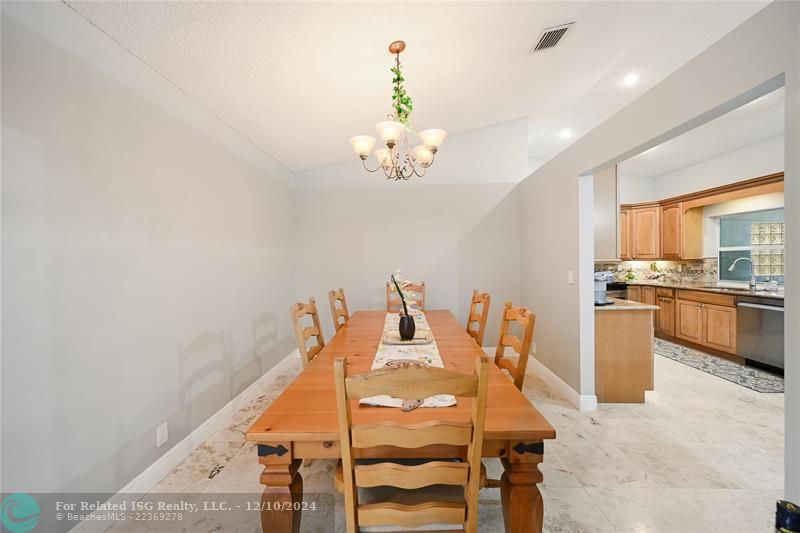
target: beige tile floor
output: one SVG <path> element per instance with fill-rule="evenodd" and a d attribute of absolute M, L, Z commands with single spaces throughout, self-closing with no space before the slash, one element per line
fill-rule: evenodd
<path fill-rule="evenodd" d="M 750 533 L 772 531 L 775 501 L 783 495 L 783 394 L 761 394 L 665 358 L 656 357 L 655 386 L 644 405 L 603 405 L 595 412 L 579 412 L 530 372 L 523 391 L 557 429 L 558 439 L 546 443 L 542 490 L 545 503 L 545 532 L 669 532 L 682 533 L 717 531 Z M 257 399 L 234 416 L 227 427 L 209 439 L 161 481 L 152 493 L 249 493 L 256 499 L 262 490 L 254 446 L 244 442 L 244 432 L 300 370 L 299 363 L 276 380 L 269 393 Z M 116 523 L 111 531 L 260 531 L 255 513 L 251 519 L 218 523 L 208 517 L 191 524 Z M 333 462 L 317 461 L 302 470 L 305 493 L 333 494 Z M 481 532 L 502 531 L 502 515 L 497 488 L 481 491 Z M 328 520 L 342 530 L 341 500 L 337 501 L 335 516 Z M 499 475 L 499 461 L 486 462 L 491 474 Z"/>

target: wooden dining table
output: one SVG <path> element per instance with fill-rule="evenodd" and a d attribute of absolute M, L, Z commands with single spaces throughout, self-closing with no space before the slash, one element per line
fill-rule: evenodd
<path fill-rule="evenodd" d="M 303 495 L 300 468 L 305 460 L 340 458 L 339 435 L 334 387 L 333 360 L 346 357 L 350 375 L 370 371 L 383 332 L 386 312 L 382 311 L 358 311 L 349 320 L 302 372 L 250 427 L 246 435 L 247 440 L 256 443 L 258 460 L 264 467 L 259 481 L 266 486 L 261 501 L 262 530 L 266 533 L 300 532 Z M 537 485 L 543 478 L 538 466 L 543 461 L 544 439 L 555 439 L 555 430 L 542 415 L 498 367 L 491 365 L 483 447 L 483 457 L 502 459 L 504 472 L 499 482 L 506 533 L 541 532 L 543 517 L 543 500 Z M 485 353 L 448 310 L 426 310 L 425 314 L 446 369 L 472 374 L 476 357 Z M 436 408 L 419 408 L 408 413 L 395 408 L 353 405 L 352 425 L 389 421 L 401 424 L 415 424 L 433 421 L 467 422 L 470 418 L 470 400 L 459 398 L 456 406 Z M 388 446 L 357 450 L 356 458 L 447 458 L 466 457 L 466 447 L 435 446 L 412 449 Z"/>

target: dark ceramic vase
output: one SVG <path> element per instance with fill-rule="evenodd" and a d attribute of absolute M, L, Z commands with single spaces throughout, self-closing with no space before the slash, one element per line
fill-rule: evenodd
<path fill-rule="evenodd" d="M 406 341 L 410 340 L 414 338 L 415 330 L 415 324 L 413 316 L 400 316 L 399 327 L 399 334 L 401 339 Z"/>

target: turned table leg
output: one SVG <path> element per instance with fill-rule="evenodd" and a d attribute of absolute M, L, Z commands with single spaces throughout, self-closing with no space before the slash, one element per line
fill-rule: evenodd
<path fill-rule="evenodd" d="M 264 470 L 260 477 L 260 482 L 266 486 L 261 499 L 261 514 L 262 532 L 267 533 L 299 533 L 300 529 L 302 503 L 303 499 L 303 486 L 302 477 L 298 471 L 301 465 L 302 461 L 298 459 L 292 459 L 291 442 L 273 445 L 259 444 L 258 449 L 259 462 L 265 466 Z"/>
<path fill-rule="evenodd" d="M 520 442 L 512 446 L 508 457 L 502 460 L 505 471 L 501 479 L 501 497 L 506 533 L 541 533 L 543 525 L 543 513 L 544 509 L 542 497 L 537 485 L 544 479 L 537 466 L 543 461 L 543 443 L 524 443 Z"/>

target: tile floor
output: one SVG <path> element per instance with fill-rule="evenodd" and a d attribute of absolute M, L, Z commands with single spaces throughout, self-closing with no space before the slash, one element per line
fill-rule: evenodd
<path fill-rule="evenodd" d="M 533 374 L 527 375 L 524 392 L 557 429 L 558 439 L 546 443 L 542 490 L 545 503 L 545 532 L 668 532 L 683 533 L 717 531 L 750 533 L 773 531 L 775 501 L 782 496 L 784 395 L 759 393 L 663 357 L 656 357 L 655 391 L 648 393 L 645 405 L 603 405 L 595 412 L 578 412 Z M 227 426 L 202 445 L 158 484 L 153 493 L 250 493 L 256 499 L 262 490 L 254 446 L 244 442 L 244 431 L 300 370 L 299 363 L 276 379 L 272 389 L 236 414 Z M 110 531 L 260 531 L 256 514 L 253 519 L 233 524 L 218 524 L 207 520 L 187 525 L 116 523 Z M 316 461 L 302 471 L 305 493 L 333 494 L 333 461 Z M 503 531 L 498 489 L 486 489 L 481 492 L 481 532 Z M 335 517 L 329 518 L 339 532 L 343 526 L 340 502 Z M 499 475 L 499 461 L 488 461 L 489 474 Z"/>

